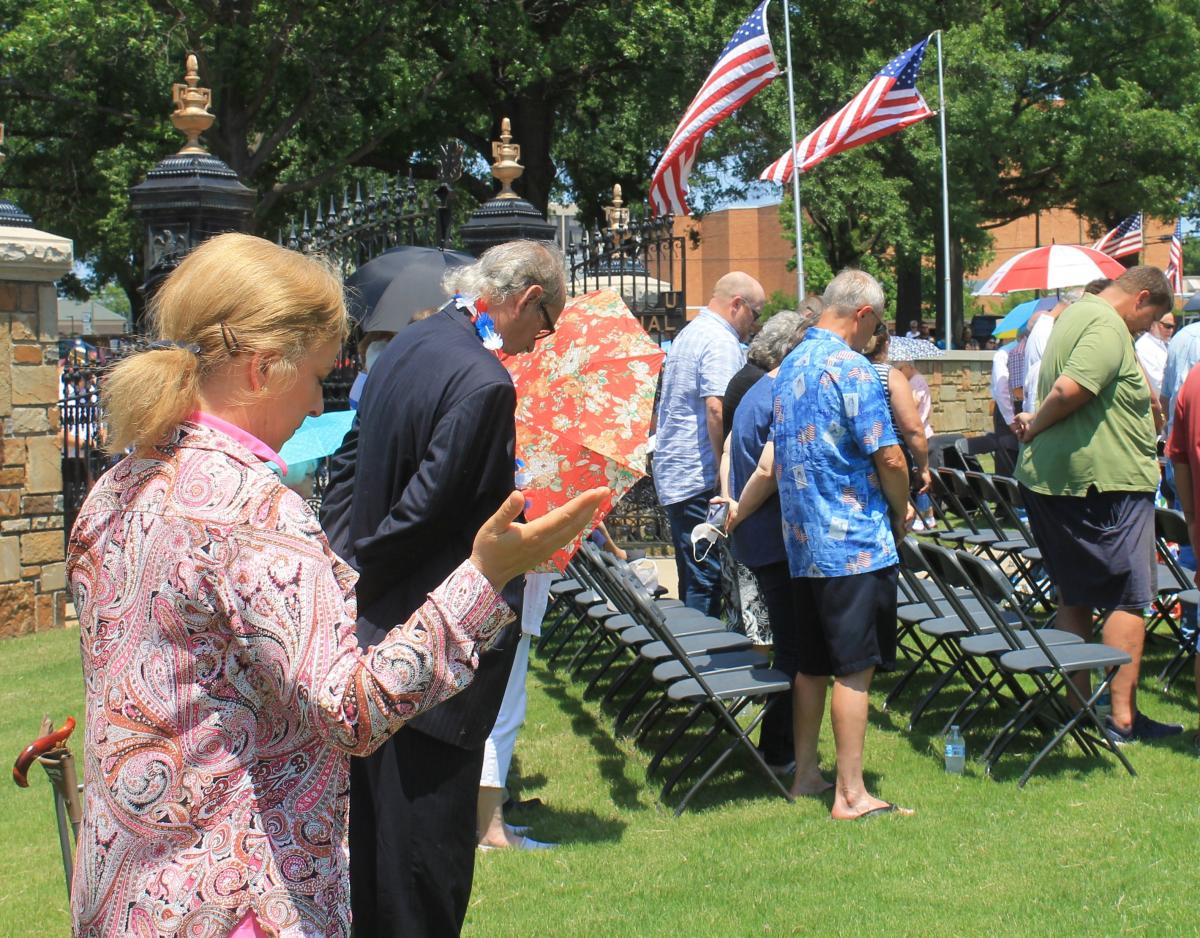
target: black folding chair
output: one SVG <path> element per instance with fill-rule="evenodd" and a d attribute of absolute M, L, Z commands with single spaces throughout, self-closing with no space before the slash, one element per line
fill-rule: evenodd
<path fill-rule="evenodd" d="M 968 524 L 959 523 L 967 513 L 950 489 L 948 483 L 939 470 L 931 470 L 931 484 L 928 492 L 937 523 L 936 529 L 917 532 L 920 537 L 931 537 L 941 542 L 957 545 L 966 537 L 978 533 L 978 529 Z"/>
<path fill-rule="evenodd" d="M 947 719 L 942 729 L 942 735 L 954 724 L 965 730 L 987 704 L 994 702 L 1002 706 L 1010 700 L 1017 708 L 1027 700 L 1027 695 L 1018 682 L 999 665 L 999 658 L 1013 647 L 1009 636 L 997 631 L 990 620 L 997 610 L 984 610 L 987 601 L 973 594 L 972 600 L 980 610 L 977 614 L 953 593 L 957 602 L 956 619 L 940 626 L 944 630 L 957 627 L 949 636 L 957 645 L 957 651 L 964 658 L 963 669 L 972 688 Z M 975 588 L 966 579 L 954 553 L 939 545 L 923 544 L 920 551 L 933 579 L 945 589 L 964 588 L 969 591 Z M 1018 647 L 1027 648 L 1034 645 L 1033 638 L 1025 634 L 1024 627 L 1032 624 L 1015 610 L 1000 609 L 999 613 L 1012 628 Z M 1083 639 L 1066 631 L 1042 627 L 1039 631 L 1042 640 L 1050 645 L 1079 644 Z M 971 634 L 963 634 L 963 628 Z"/>
<path fill-rule="evenodd" d="M 1012 674 L 1024 676 L 1032 683 L 1034 690 L 993 742 L 985 761 L 989 771 L 1012 740 L 1037 717 L 1048 718 L 1058 724 L 1055 732 L 1030 763 L 1017 784 L 1022 787 L 1045 757 L 1069 735 L 1087 755 L 1095 755 L 1103 748 L 1113 753 L 1131 775 L 1137 774 L 1121 749 L 1109 735 L 1094 709 L 1096 700 L 1107 691 L 1118 668 L 1132 661 L 1127 653 L 1100 643 L 1082 643 L 1053 646 L 1046 642 L 1039 630 L 1026 620 L 1020 638 L 1001 613 L 1004 605 L 1023 616 L 1014 596 L 1014 587 L 995 563 L 962 550 L 953 555 L 964 574 L 964 580 L 975 588 L 977 596 L 984 601 L 996 628 L 1009 643 L 1011 650 L 1000 656 L 999 666 Z M 1079 672 L 1089 673 L 1102 668 L 1105 676 L 1086 698 L 1076 687 L 1070 676 Z M 1026 636 L 1033 639 L 1033 646 L 1026 647 L 1022 640 Z"/>
<path fill-rule="evenodd" d="M 1049 601 L 1041 582 L 1044 576 L 1039 563 L 1028 556 L 1032 550 L 1041 560 L 1030 532 L 1017 512 L 1013 511 L 1000 491 L 993 477 L 984 473 L 966 472 L 963 477 L 975 496 L 979 507 L 978 516 L 989 530 L 990 536 L 982 535 L 964 540 L 964 547 L 978 546 L 1003 569 L 1011 572 L 1010 580 L 1023 586 L 1021 592 L 1028 594 L 1027 607 L 1039 602 L 1049 609 Z"/>
<path fill-rule="evenodd" d="M 997 500 L 996 504 L 1006 526 L 1012 527 L 1029 546 L 1019 551 L 1019 562 L 1027 577 L 1026 581 L 1037 599 L 1047 611 L 1055 606 L 1055 590 L 1046 573 L 1042 560 L 1042 554 L 1026 521 L 1024 500 L 1019 484 L 1011 477 L 994 474 L 988 477 Z"/>
<path fill-rule="evenodd" d="M 789 801 L 793 799 L 780 778 L 771 769 L 749 737 L 770 709 L 791 686 L 791 679 L 783 672 L 764 667 L 753 667 L 707 674 L 700 670 L 667 626 L 662 614 L 641 596 L 631 594 L 629 598 L 639 610 L 647 625 L 670 650 L 672 659 L 681 665 L 687 674 L 687 678 L 671 683 L 666 692 L 672 701 L 690 705 L 690 711 L 656 755 L 655 765 L 662 761 L 662 755 L 682 739 L 688 729 L 707 713 L 711 719 L 711 725 L 685 756 L 664 784 L 661 795 L 664 801 L 701 756 L 722 737 L 726 738 L 726 745 L 702 773 L 676 806 L 675 815 L 681 814 L 691 799 L 736 751 L 743 750 L 779 793 Z M 761 702 L 763 706 L 744 729 L 738 721 L 739 714 L 752 702 Z"/>
<path fill-rule="evenodd" d="M 613 652 L 605 659 L 584 690 L 585 696 L 597 688 L 602 677 L 622 658 L 628 659 L 626 665 L 617 675 L 602 698 L 602 706 L 614 703 L 618 695 L 635 676 L 641 673 L 642 679 L 630 693 L 614 719 L 618 731 L 634 713 L 655 686 L 654 673 L 645 673 L 647 669 L 669 657 L 671 653 L 651 627 L 635 598 L 642 600 L 657 610 L 665 628 L 689 654 L 702 655 L 749 649 L 752 643 L 746 636 L 728 631 L 724 622 L 689 608 L 664 609 L 649 597 L 628 568 L 585 545 L 590 563 L 600 589 L 622 613 L 604 621 L 602 627 L 613 645 Z"/>
<path fill-rule="evenodd" d="M 948 548 L 929 542 L 921 542 L 916 545 L 902 544 L 907 563 L 925 572 L 943 597 L 944 613 L 938 617 L 920 622 L 919 627 L 932 641 L 932 649 L 942 651 L 950 664 L 911 711 L 908 727 L 910 732 L 926 710 L 955 677 L 961 677 L 970 689 L 966 699 L 961 703 L 943 728 L 943 733 L 953 724 L 957 723 L 964 728 L 971 722 L 971 716 L 959 722 L 959 716 L 978 696 L 983 695 L 984 700 L 997 699 L 999 688 L 992 685 L 995 668 L 988 662 L 964 650 L 964 644 L 995 632 L 990 617 L 970 591 L 955 579 L 945 575 L 938 558 L 949 555 Z M 1014 614 L 1004 613 L 1011 623 L 1018 621 Z"/>
<path fill-rule="evenodd" d="M 1175 601 L 1195 605 L 1200 602 L 1200 590 L 1194 588 L 1195 572 L 1184 567 L 1169 545 L 1190 546 L 1190 533 L 1183 513 L 1173 509 L 1158 507 L 1155 511 L 1156 540 L 1162 563 L 1171 577 L 1173 590 L 1156 598 L 1154 614 L 1168 625 L 1178 646 L 1177 651 L 1158 676 L 1167 689 L 1195 653 L 1196 635 L 1186 636 L 1181 621 L 1172 616 L 1171 609 Z M 1148 632 L 1153 626 L 1153 619 L 1147 626 Z"/>

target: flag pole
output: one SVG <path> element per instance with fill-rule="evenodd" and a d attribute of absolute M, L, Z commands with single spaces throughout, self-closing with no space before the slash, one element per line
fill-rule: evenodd
<path fill-rule="evenodd" d="M 800 195 L 799 174 L 797 162 L 797 145 L 796 114 L 794 100 L 792 54 L 790 35 L 788 0 L 780 0 L 783 13 L 788 81 L 787 82 L 790 131 L 793 160 L 793 171 L 792 175 L 794 220 L 797 266 L 797 304 L 803 301 L 806 295 L 803 256 L 802 231 L 802 216 Z"/>
<path fill-rule="evenodd" d="M 944 276 L 944 332 L 946 349 L 950 350 L 954 346 L 952 334 L 952 281 L 950 260 L 949 196 L 946 151 L 945 106 L 943 80 L 942 30 L 935 30 L 937 44 L 939 111 L 939 123 L 942 181 Z"/>

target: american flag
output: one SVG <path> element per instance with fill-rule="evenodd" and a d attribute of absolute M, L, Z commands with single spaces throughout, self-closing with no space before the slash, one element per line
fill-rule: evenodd
<path fill-rule="evenodd" d="M 1138 212 L 1124 219 L 1121 223 L 1093 245 L 1094 249 L 1102 252 L 1116 259 L 1139 253 L 1143 248 L 1143 234 L 1142 213 Z"/>
<path fill-rule="evenodd" d="M 1171 240 L 1166 275 L 1171 283 L 1175 294 L 1183 294 L 1183 275 L 1182 218 L 1177 220 Z"/>
<path fill-rule="evenodd" d="M 914 85 L 929 42 L 926 38 L 893 59 L 844 107 L 805 137 L 796 147 L 794 153 L 791 149 L 763 171 L 760 179 L 782 184 L 790 179 L 798 156 L 799 172 L 805 172 L 825 158 L 903 129 L 934 115 Z"/>
<path fill-rule="evenodd" d="M 685 200 L 688 178 L 702 140 L 707 132 L 750 100 L 779 74 L 766 27 L 766 8 L 769 0 L 763 0 L 735 33 L 686 111 L 666 147 L 652 179 L 649 193 L 654 214 L 689 214 Z"/>

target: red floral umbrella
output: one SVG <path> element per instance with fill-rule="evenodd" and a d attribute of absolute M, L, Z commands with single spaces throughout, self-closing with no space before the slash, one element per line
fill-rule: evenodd
<path fill-rule="evenodd" d="M 505 360 L 517 390 L 516 427 L 517 456 L 524 461 L 530 476 L 528 517 L 538 517 L 584 491 L 603 484 L 613 493 L 601 508 L 606 513 L 644 473 L 656 380 L 666 354 L 652 342 L 617 293 L 604 289 L 571 300 L 559 319 L 555 334 L 539 342 L 533 353 Z M 582 535 L 551 559 L 555 567 L 562 570 L 579 545 Z"/>

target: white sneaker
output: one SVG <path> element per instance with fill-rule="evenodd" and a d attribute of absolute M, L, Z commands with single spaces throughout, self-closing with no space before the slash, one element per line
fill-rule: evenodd
<path fill-rule="evenodd" d="M 558 845 L 554 843 L 542 842 L 533 839 L 527 836 L 522 836 L 510 847 L 499 847 L 486 844 L 478 844 L 477 849 L 482 852 L 490 852 L 508 849 L 527 850 L 546 850 L 556 848 Z"/>
<path fill-rule="evenodd" d="M 917 516 L 912 525 L 911 530 L 915 532 L 922 532 L 926 530 L 926 522 L 921 518 Z"/>

